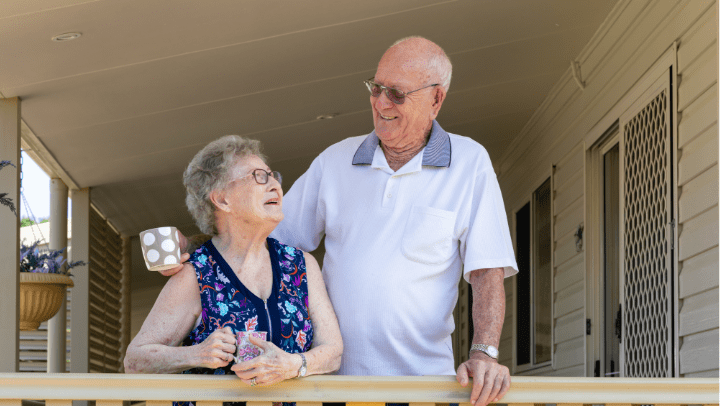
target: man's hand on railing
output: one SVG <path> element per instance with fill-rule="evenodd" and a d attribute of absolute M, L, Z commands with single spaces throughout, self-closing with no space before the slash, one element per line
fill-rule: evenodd
<path fill-rule="evenodd" d="M 469 378 L 473 377 L 473 385 L 470 402 L 476 406 L 485 406 L 492 402 L 498 402 L 507 392 L 510 386 L 510 376 L 508 368 L 500 364 L 495 360 L 481 352 L 474 352 L 469 360 L 460 365 L 458 369 L 456 379 L 464 388 L 469 382 Z"/>

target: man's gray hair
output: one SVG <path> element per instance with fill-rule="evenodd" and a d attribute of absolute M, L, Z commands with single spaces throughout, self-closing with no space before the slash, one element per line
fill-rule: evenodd
<path fill-rule="evenodd" d="M 442 48 L 438 44 L 432 43 L 437 47 L 437 51 L 429 53 L 427 62 L 428 70 L 432 72 L 438 83 L 444 88 L 446 92 L 449 91 L 449 87 L 451 82 L 452 72 L 452 65 L 450 59 Z M 387 49 L 389 49 L 408 40 L 416 39 L 420 39 L 433 42 L 421 36 L 407 36 L 396 41 Z"/>
<path fill-rule="evenodd" d="M 265 157 L 261 153 L 261 142 L 234 135 L 227 135 L 210 143 L 197 153 L 188 166 L 183 175 L 183 182 L 186 189 L 186 204 L 198 227 L 203 234 L 217 235 L 215 212 L 216 207 L 210 198 L 211 192 L 225 189 L 231 180 L 231 170 L 239 160 L 251 155 L 255 155 L 266 161 Z"/>

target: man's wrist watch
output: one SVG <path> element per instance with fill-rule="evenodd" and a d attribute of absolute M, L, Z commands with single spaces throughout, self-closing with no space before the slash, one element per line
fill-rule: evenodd
<path fill-rule="evenodd" d="M 492 358 L 497 360 L 499 353 L 498 349 L 495 347 L 491 345 L 481 344 L 473 344 L 470 349 L 470 352 L 475 351 L 480 351 L 484 353 Z"/>
<path fill-rule="evenodd" d="M 304 355 L 305 354 L 299 353 L 302 359 L 302 364 L 298 371 L 298 373 L 297 377 L 303 377 L 305 376 L 307 372 L 307 368 L 306 359 Z"/>

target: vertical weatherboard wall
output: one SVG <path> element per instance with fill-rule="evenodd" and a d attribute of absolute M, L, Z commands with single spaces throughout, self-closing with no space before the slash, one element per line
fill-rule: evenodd
<path fill-rule="evenodd" d="M 677 63 L 680 80 L 678 88 L 678 180 L 679 281 L 678 294 L 680 301 L 679 325 L 680 345 L 680 374 L 687 377 L 718 376 L 718 141 L 718 6 L 714 3 L 680 38 L 677 56 Z"/>
<path fill-rule="evenodd" d="M 576 59 L 580 67 L 578 79 L 586 86 L 581 89 L 569 68 L 511 145 L 498 163 L 498 175 L 509 215 L 513 213 L 542 181 L 541 175 L 553 166 L 553 366 L 523 373 L 564 376 L 592 376 L 592 368 L 586 356 L 590 342 L 586 333 L 586 319 L 591 317 L 596 303 L 587 299 L 589 282 L 586 277 L 587 247 L 577 248 L 574 234 L 580 224 L 588 225 L 585 179 L 587 142 L 586 137 L 631 90 L 660 57 L 676 44 L 677 48 L 677 143 L 675 152 L 677 163 L 677 186 L 675 202 L 678 206 L 678 320 L 680 376 L 718 376 L 718 166 L 717 3 L 712 0 L 620 0 L 595 35 Z M 507 318 L 501 345 L 506 354 L 512 349 L 512 299 L 509 295 Z"/>

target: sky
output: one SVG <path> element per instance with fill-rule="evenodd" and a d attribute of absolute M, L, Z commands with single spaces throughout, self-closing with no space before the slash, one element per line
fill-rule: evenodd
<path fill-rule="evenodd" d="M 22 199 L 15 205 L 20 207 L 21 218 L 31 217 L 30 212 L 34 215 L 34 219 L 38 221 L 44 218 L 49 218 L 50 214 L 50 177 L 22 150 L 22 184 L 22 192 L 26 199 L 29 210 L 25 208 L 25 204 Z M 71 204 L 68 198 L 68 213 L 71 213 Z"/>

